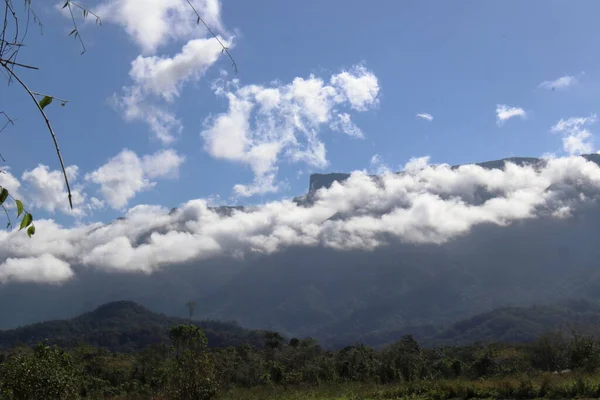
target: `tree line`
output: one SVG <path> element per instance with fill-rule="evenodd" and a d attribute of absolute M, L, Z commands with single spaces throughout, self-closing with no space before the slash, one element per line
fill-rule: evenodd
<path fill-rule="evenodd" d="M 477 397 L 477 385 L 486 380 L 493 382 L 510 378 L 515 384 L 498 383 L 497 390 L 512 398 L 530 398 L 543 397 L 549 393 L 548 376 L 569 376 L 578 377 L 563 395 L 600 395 L 600 386 L 581 379 L 595 375 L 600 365 L 600 341 L 595 335 L 559 332 L 548 333 L 529 344 L 478 343 L 466 346 L 448 346 L 436 348 L 423 348 L 413 336 L 407 335 L 385 348 L 378 350 L 362 344 L 356 344 L 337 350 L 324 349 L 312 338 L 287 340 L 277 332 L 265 331 L 263 346 L 242 345 L 224 348 L 209 348 L 207 338 L 199 327 L 185 324 L 170 328 L 170 345 L 153 345 L 134 353 L 118 353 L 87 345 L 81 345 L 68 350 L 42 342 L 32 347 L 20 345 L 0 354 L 0 398 L 19 400 L 101 398 L 211 399 L 226 396 L 230 390 L 266 387 L 279 387 L 286 390 L 357 383 L 376 385 L 403 391 L 396 393 L 406 395 L 427 393 L 436 398 L 454 398 L 464 389 L 466 397 Z M 466 386 L 455 382 L 473 382 Z M 437 396 L 427 392 L 435 389 Z"/>

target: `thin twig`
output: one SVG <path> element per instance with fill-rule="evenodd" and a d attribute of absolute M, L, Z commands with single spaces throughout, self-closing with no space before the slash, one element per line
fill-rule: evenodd
<path fill-rule="evenodd" d="M 203 24 L 221 46 L 223 50 L 222 51 L 226 52 L 226 53 L 232 62 L 232 65 L 234 69 L 236 75 L 238 74 L 238 70 L 237 65 L 235 61 L 231 55 L 228 49 L 222 42 L 219 38 L 206 23 L 201 17 L 200 15 L 193 5 L 190 0 L 186 0 L 189 5 L 197 16 L 197 23 L 202 22 Z"/>
<path fill-rule="evenodd" d="M 73 24 L 74 28 L 74 30 L 70 33 L 74 33 L 75 37 L 78 38 L 82 47 L 82 50 L 81 54 L 85 54 L 86 50 L 84 43 L 79 32 L 79 31 L 73 12 L 71 5 L 71 1 L 67 0 L 66 4 L 68 7 Z"/>
<path fill-rule="evenodd" d="M 7 226 L 7 228 L 11 227 L 12 225 L 9 214 L 5 206 L 2 204 L 1 206 L 5 213 L 8 221 Z"/>
<path fill-rule="evenodd" d="M 0 57 L 0 62 L 7 63 L 5 64 L 10 64 L 16 66 L 26 68 L 35 70 L 39 70 L 39 67 L 37 67 L 29 65 L 19 63 L 9 60 L 1 59 Z"/>
<path fill-rule="evenodd" d="M 0 111 L 0 114 L 4 115 L 5 119 L 6 117 L 6 121 L 5 123 L 0 130 L 0 134 L 9 124 L 14 125 L 14 123 L 13 119 L 10 118 L 6 112 Z M 5 161 L 1 154 L 0 153 L 0 157 L 2 157 L 2 159 L 5 163 Z"/>
<path fill-rule="evenodd" d="M 0 62 L 0 64 L 4 69 L 8 71 L 11 76 L 21 84 L 21 85 L 27 92 L 35 104 L 39 111 L 43 117 L 53 140 L 55 147 L 59 160 L 66 184 L 68 193 L 68 198 L 71 210 L 73 209 L 72 200 L 72 196 L 67 174 L 62 157 L 56 136 L 53 129 L 51 124 L 46 114 L 43 109 L 40 105 L 35 96 L 25 83 L 8 67 L 6 63 Z"/>
<path fill-rule="evenodd" d="M 70 0 L 69 1 L 69 3 L 83 11 L 84 18 L 87 17 L 88 14 L 90 14 L 96 18 L 96 22 L 98 25 L 102 25 L 102 21 L 100 17 L 96 14 L 83 6 L 82 6 L 79 4 Z"/>

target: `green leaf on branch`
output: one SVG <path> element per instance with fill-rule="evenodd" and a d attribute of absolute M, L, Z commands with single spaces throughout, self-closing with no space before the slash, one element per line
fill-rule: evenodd
<path fill-rule="evenodd" d="M 63 6 L 62 8 L 64 9 L 65 8 L 69 5 L 69 0 L 67 0 Z"/>
<path fill-rule="evenodd" d="M 53 98 L 49 96 L 44 96 L 44 97 L 39 103 L 41 108 L 43 109 L 48 105 L 52 103 Z"/>
<path fill-rule="evenodd" d="M 27 234 L 31 239 L 31 236 L 35 234 L 35 227 L 36 226 L 32 225 L 27 229 Z"/>
<path fill-rule="evenodd" d="M 24 209 L 24 208 L 23 204 L 21 200 L 16 199 L 15 201 L 17 208 L 17 217 L 18 217 L 23 213 Z"/>
<path fill-rule="evenodd" d="M 4 188 L 2 188 L 2 189 L 0 192 L 0 205 L 4 203 L 7 198 L 8 198 L 9 194 L 8 190 Z"/>
<path fill-rule="evenodd" d="M 20 225 L 20 229 L 18 230 L 21 230 L 25 228 L 31 224 L 33 220 L 33 218 L 31 214 L 30 213 L 26 213 L 23 218 Z"/>

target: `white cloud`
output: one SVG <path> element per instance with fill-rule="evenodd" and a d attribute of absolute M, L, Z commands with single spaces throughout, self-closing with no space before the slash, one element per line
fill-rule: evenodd
<path fill-rule="evenodd" d="M 376 166 L 382 164 L 383 161 L 381 156 L 378 154 L 374 154 L 371 158 L 370 163 L 372 166 Z"/>
<path fill-rule="evenodd" d="M 403 169 L 404 171 L 411 172 L 415 173 L 426 168 L 429 164 L 430 157 L 428 156 L 424 156 L 420 157 L 414 157 L 409 160 L 405 165 Z"/>
<path fill-rule="evenodd" d="M 382 175 L 391 172 L 390 168 L 385 164 L 383 159 L 379 154 L 375 154 L 371 157 L 370 164 L 370 172 L 378 175 Z"/>
<path fill-rule="evenodd" d="M 22 197 L 20 193 L 21 184 L 19 180 L 10 172 L 11 168 L 5 165 L 0 171 L 0 186 L 7 189 L 12 196 L 16 198 Z"/>
<path fill-rule="evenodd" d="M 163 150 L 151 155 L 146 155 L 141 158 L 133 151 L 125 149 L 93 172 L 86 174 L 85 180 L 100 185 L 99 191 L 110 206 L 115 209 L 122 209 L 139 192 L 146 190 L 155 186 L 156 182 L 151 179 L 160 178 L 176 178 L 179 168 L 184 161 L 184 157 L 179 155 L 173 150 Z"/>
<path fill-rule="evenodd" d="M 0 266 L 0 283 L 15 282 L 27 282 L 57 284 L 72 278 L 74 274 L 68 263 L 63 261 L 48 253 L 45 253 L 39 256 L 20 258 L 7 258 Z"/>
<path fill-rule="evenodd" d="M 567 119 L 561 119 L 551 128 L 551 132 L 562 134 L 563 150 L 571 155 L 575 155 L 593 152 L 594 148 L 592 141 L 592 133 L 584 126 L 596 123 L 596 115 L 594 113 L 588 117 L 574 117 Z"/>
<path fill-rule="evenodd" d="M 356 65 L 348 71 L 344 71 L 331 77 L 331 84 L 343 93 L 348 102 L 351 104 L 352 108 L 361 111 L 365 111 L 376 105 L 378 101 L 379 87 L 378 81 L 375 75 L 370 72 L 362 65 Z"/>
<path fill-rule="evenodd" d="M 172 143 L 183 128 L 182 122 L 168 109 L 168 105 L 174 101 L 180 95 L 180 91 L 185 84 L 199 80 L 218 59 L 222 52 L 222 48 L 217 39 L 211 37 L 207 39 L 193 39 L 183 46 L 181 52 L 172 57 L 158 56 L 139 56 L 131 63 L 130 76 L 133 82 L 131 86 L 124 87 L 122 96 L 113 95 L 113 102 L 116 107 L 123 112 L 124 118 L 129 121 L 141 121 L 147 123 L 156 138 L 165 144 Z M 227 46 L 231 46 L 230 42 L 220 39 Z"/>
<path fill-rule="evenodd" d="M 63 213 L 79 217 L 85 215 L 85 209 L 84 204 L 86 200 L 86 196 L 83 190 L 83 186 L 76 184 L 78 172 L 78 167 L 74 165 L 66 167 L 66 171 L 70 182 L 72 198 L 73 210 L 71 210 L 68 200 L 68 194 L 62 170 L 50 170 L 48 166 L 40 164 L 35 168 L 31 170 L 27 170 L 22 174 L 21 178 L 24 184 L 24 189 L 26 196 L 26 200 L 30 206 L 53 213 L 58 210 Z"/>
<path fill-rule="evenodd" d="M 129 73 L 131 83 L 123 87 L 121 95 L 116 93 L 112 96 L 112 103 L 116 110 L 120 112 L 126 121 L 140 121 L 147 124 L 153 136 L 165 145 L 172 143 L 183 130 L 183 124 L 170 105 L 178 98 L 183 87 L 202 78 L 206 72 L 222 55 L 223 45 L 229 48 L 233 46 L 232 39 L 224 29 L 221 20 L 221 5 L 219 0 L 191 0 L 192 9 L 187 0 L 103 0 L 95 10 L 106 21 L 120 25 L 142 50 L 142 54 L 138 56 L 132 61 Z M 178 54 L 156 54 L 159 49 L 172 42 L 184 43 Z M 193 9 L 197 10 L 204 20 L 218 36 L 216 38 L 198 21 Z"/>
<path fill-rule="evenodd" d="M 420 113 L 415 115 L 417 116 L 415 117 L 429 121 L 431 121 L 433 120 L 433 116 L 431 114 L 427 113 Z"/>
<path fill-rule="evenodd" d="M 175 150 L 169 149 L 161 150 L 151 155 L 145 155 L 142 159 L 142 168 L 146 176 L 150 178 L 167 178 L 174 179 L 178 177 L 179 168 L 185 160 L 185 157 L 179 154 Z"/>
<path fill-rule="evenodd" d="M 505 121 L 512 118 L 517 117 L 521 117 L 522 119 L 526 118 L 526 112 L 522 108 L 507 106 L 509 105 L 498 104 L 496 110 L 497 122 L 499 126 Z"/>
<path fill-rule="evenodd" d="M 583 203 L 600 198 L 600 166 L 579 157 L 555 157 L 538 166 L 520 166 L 509 163 L 502 169 L 486 169 L 472 164 L 454 168 L 447 165 L 429 165 L 427 158 L 412 159 L 401 174 L 386 173 L 375 181 L 363 172 L 354 172 L 344 184 L 335 183 L 328 189 L 317 192 L 312 205 L 304 207 L 287 200 L 275 201 L 226 217 L 212 211 L 205 200 L 190 200 L 171 213 L 166 208 L 144 205 L 134 207 L 126 213 L 125 219 L 106 224 L 97 223 L 64 228 L 49 220 L 38 220 L 36 236 L 32 240 L 19 231 L 0 231 L 0 281 L 21 280 L 57 282 L 67 279 L 81 268 L 150 273 L 173 264 L 191 261 L 199 264 L 207 258 L 222 256 L 239 256 L 255 252 L 270 253 L 292 246 L 323 246 L 341 250 L 354 249 L 371 249 L 398 241 L 405 243 L 443 243 L 470 232 L 472 228 L 481 224 L 504 226 L 514 222 L 543 216 L 549 218 L 566 218 Z M 56 262 L 48 256 L 67 263 L 50 268 Z M 16 277 L 14 271 L 30 271 Z M 345 217 L 330 220 L 336 214 Z M 45 256 L 49 262 L 38 262 Z"/>
<path fill-rule="evenodd" d="M 144 53 L 152 53 L 170 41 L 190 39 L 192 37 L 206 36 L 207 32 L 203 25 L 198 25 L 195 14 L 186 0 L 107 0 L 94 9 L 102 17 L 103 21 L 116 23 L 122 26 Z M 206 22 L 214 31 L 219 32 L 223 31 L 220 15 L 221 6 L 219 0 L 192 0 L 191 2 Z"/>
<path fill-rule="evenodd" d="M 364 138 L 364 135 L 360 128 L 358 127 L 352 122 L 350 114 L 346 113 L 337 114 L 337 118 L 331 123 L 330 128 L 334 130 L 342 132 L 347 134 L 350 136 L 358 138 Z"/>
<path fill-rule="evenodd" d="M 312 167 L 322 168 L 327 165 L 325 146 L 319 137 L 320 131 L 325 127 L 343 132 L 353 137 L 363 137 L 362 131 L 352 123 L 350 114 L 339 109 L 344 106 L 356 110 L 363 111 L 376 106 L 378 102 L 377 96 L 379 89 L 376 77 L 363 66 L 358 66 L 330 77 L 329 84 L 312 74 L 306 79 L 298 77 L 287 84 L 274 84 L 269 87 L 257 85 L 240 86 L 238 81 L 228 82 L 220 81 L 214 86 L 215 93 L 227 99 L 229 103 L 228 111 L 209 118 L 205 123 L 205 128 L 201 133 L 205 143 L 205 149 L 213 157 L 240 163 L 249 166 L 255 177 L 251 185 L 240 184 L 233 187 L 237 194 L 243 196 L 276 191 L 278 187 L 276 183 L 277 165 L 281 158 L 291 162 L 303 162 Z"/>
<path fill-rule="evenodd" d="M 179 95 L 182 85 L 189 80 L 197 80 L 205 73 L 208 68 L 214 64 L 222 53 L 222 48 L 216 38 L 191 40 L 182 47 L 181 52 L 172 57 L 156 56 L 138 56 L 131 64 L 130 77 L 145 95 L 150 94 L 162 97 L 166 101 L 171 102 Z M 226 40 L 225 42 L 226 47 L 230 45 Z"/>
<path fill-rule="evenodd" d="M 576 84 L 578 81 L 578 77 L 566 75 L 551 81 L 546 81 L 542 82 L 539 86 L 540 88 L 552 90 L 559 89 L 565 89 Z"/>

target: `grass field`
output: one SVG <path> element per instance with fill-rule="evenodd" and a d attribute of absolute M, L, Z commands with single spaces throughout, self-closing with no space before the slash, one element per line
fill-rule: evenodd
<path fill-rule="evenodd" d="M 526 399 L 549 398 L 555 399 L 576 398 L 600 398 L 600 375 L 564 374 L 566 375 L 540 374 L 535 376 L 508 377 L 484 379 L 475 381 L 457 380 L 424 381 L 390 386 L 381 386 L 370 384 L 352 384 L 326 385 L 318 387 L 266 387 L 250 389 L 233 389 L 222 393 L 219 399 L 226 400 L 375 400 L 400 399 Z"/>

